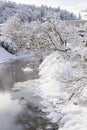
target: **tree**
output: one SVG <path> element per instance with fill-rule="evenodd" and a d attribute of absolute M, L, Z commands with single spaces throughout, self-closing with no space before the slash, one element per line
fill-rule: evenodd
<path fill-rule="evenodd" d="M 23 25 L 26 20 L 25 15 L 24 16 L 22 12 L 19 12 L 16 14 L 10 19 L 6 22 L 2 28 L 2 34 L 5 36 L 9 37 L 15 41 L 16 43 L 20 45 L 20 32 Z"/>

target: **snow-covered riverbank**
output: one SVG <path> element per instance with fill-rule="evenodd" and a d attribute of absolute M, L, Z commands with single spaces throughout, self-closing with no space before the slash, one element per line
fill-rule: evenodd
<path fill-rule="evenodd" d="M 0 63 L 7 61 L 11 59 L 13 59 L 17 57 L 7 52 L 4 48 L 0 47 Z"/>
<path fill-rule="evenodd" d="M 37 96 L 40 96 L 43 100 L 41 103 L 43 106 L 44 107 L 42 111 L 46 112 L 47 113 L 47 117 L 53 122 L 58 123 L 60 127 L 59 130 L 86 130 L 87 128 L 87 92 L 87 63 L 85 57 L 86 59 L 86 51 L 85 47 L 81 48 L 82 47 L 79 47 L 73 50 L 75 50 L 74 52 L 72 51 L 65 53 L 63 53 L 55 52 L 48 56 L 39 67 L 40 71 L 39 73 L 40 77 L 36 82 L 35 84 L 36 88 L 35 92 Z"/>
<path fill-rule="evenodd" d="M 23 51 L 22 50 L 20 54 L 20 50 L 17 54 L 16 56 L 16 54 L 12 54 L 7 51 L 2 47 L 0 47 L 0 63 L 1 63 L 5 62 L 19 59 L 24 58 L 25 58 L 26 61 L 28 57 L 29 61 L 32 61 L 33 60 L 34 62 L 35 58 L 35 53 L 31 52 L 33 53 L 28 53 L 26 54 L 27 53 Z M 29 69 L 28 70 L 29 72 Z"/>

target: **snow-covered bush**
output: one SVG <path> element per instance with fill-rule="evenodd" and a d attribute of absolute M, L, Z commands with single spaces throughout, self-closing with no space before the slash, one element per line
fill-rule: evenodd
<path fill-rule="evenodd" d="M 14 41 L 20 45 L 20 41 L 22 37 L 20 37 L 20 32 L 22 34 L 25 32 L 22 32 L 22 25 L 24 24 L 25 18 L 25 16 L 21 13 L 23 12 L 18 12 L 20 13 L 15 14 L 12 18 L 7 21 L 2 28 L 2 35 L 8 37 L 9 37 Z"/>
<path fill-rule="evenodd" d="M 39 49 L 43 49 L 43 50 L 47 48 L 48 48 L 48 49 L 52 47 L 57 49 L 57 45 L 59 41 L 59 44 L 61 40 L 59 39 L 62 39 L 62 35 L 60 34 L 61 28 L 59 25 L 60 25 L 57 18 L 56 19 L 55 14 L 53 14 L 49 17 L 50 20 L 51 18 L 51 16 L 54 15 L 56 22 L 56 26 L 53 20 L 52 24 L 49 20 L 47 20 L 48 18 L 45 18 L 47 19 L 42 22 L 40 21 L 35 21 L 30 23 L 26 22 L 25 16 L 21 13 L 17 13 L 19 14 L 16 14 L 13 18 L 8 20 L 4 25 L 2 28 L 2 34 L 5 36 L 9 37 L 14 41 L 16 41 L 14 42 L 18 44 L 16 45 L 23 46 L 29 49 L 29 48 L 32 49 L 36 50 Z M 60 30 L 57 30 L 58 29 Z"/>
<path fill-rule="evenodd" d="M 83 45 L 84 38 L 80 36 L 84 35 L 79 33 L 80 30 L 83 30 L 83 27 L 66 26 L 65 22 L 60 20 L 60 15 L 54 12 L 48 12 L 50 11 L 46 12 L 46 16 L 41 20 L 29 22 L 27 22 L 27 17 L 25 13 L 19 12 L 16 14 L 10 19 L 6 22 L 2 28 L 2 34 L 11 38 L 17 45 L 21 47 L 25 47 L 27 49 L 40 52 L 42 51 L 55 50 L 53 49 L 60 50 L 64 50 L 67 48 L 65 47 L 67 43 L 71 43 L 75 45 L 75 44 L 79 44 L 79 40 Z"/>

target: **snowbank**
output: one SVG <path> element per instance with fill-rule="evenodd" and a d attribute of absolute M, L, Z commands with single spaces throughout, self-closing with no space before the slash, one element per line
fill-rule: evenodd
<path fill-rule="evenodd" d="M 36 95 L 41 97 L 43 100 L 41 103 L 43 106 L 44 107 L 42 111 L 46 112 L 47 113 L 47 117 L 53 122 L 54 122 L 58 123 L 60 127 L 59 130 L 86 130 L 87 128 L 87 106 L 86 108 L 87 100 L 87 76 L 87 64 L 85 59 L 84 58 L 85 47 L 81 48 L 79 47 L 78 49 L 78 46 L 74 52 L 72 51 L 64 53 L 55 52 L 48 56 L 39 67 L 40 71 L 39 73 L 40 77 L 40 79 L 36 80 L 36 84 L 35 82 L 36 88 Z"/>
<path fill-rule="evenodd" d="M 29 54 L 30 53 L 25 54 L 22 50 L 20 55 L 20 52 L 17 53 L 17 56 L 12 54 L 7 51 L 2 47 L 0 47 L 0 63 L 8 61 L 13 59 L 14 60 L 18 59 L 22 59 L 22 58 L 26 60 L 30 59 L 28 60 L 30 61 L 34 61 L 35 59 L 35 54 L 33 52 Z M 29 67 L 25 68 L 21 68 L 24 70 L 23 71 L 27 72 L 34 71 Z"/>
<path fill-rule="evenodd" d="M 0 47 L 0 63 L 1 63 L 8 60 L 16 58 L 15 57 L 15 56 L 7 52 L 4 48 Z"/>

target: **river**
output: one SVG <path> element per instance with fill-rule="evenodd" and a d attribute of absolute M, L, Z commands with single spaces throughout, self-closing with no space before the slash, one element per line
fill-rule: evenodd
<path fill-rule="evenodd" d="M 20 82 L 21 82 L 21 84 L 25 81 L 34 79 L 38 78 L 38 62 L 34 62 L 34 60 L 29 60 L 28 56 L 27 58 L 22 58 L 17 60 L 4 63 L 0 64 L 0 130 L 57 130 L 58 126 L 55 125 L 57 124 L 53 124 L 48 120 L 47 119 L 44 113 L 41 112 L 40 108 L 37 107 L 39 106 L 35 104 L 40 104 L 40 100 L 42 100 L 35 97 L 34 99 L 33 95 L 32 86 L 30 86 L 30 92 L 28 92 L 28 97 L 30 101 L 31 102 L 26 105 L 21 105 L 21 104 L 18 99 L 16 94 L 15 93 L 16 98 L 13 98 L 14 92 L 12 92 L 12 88 L 15 83 Z M 33 72 L 24 72 L 23 69 L 27 67 L 30 66 L 33 70 Z M 24 97 L 21 98 L 24 99 Z"/>

